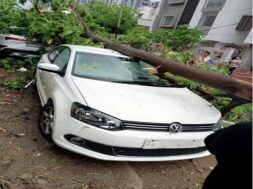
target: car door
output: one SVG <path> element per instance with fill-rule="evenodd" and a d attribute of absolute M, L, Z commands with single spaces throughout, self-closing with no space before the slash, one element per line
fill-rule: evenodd
<path fill-rule="evenodd" d="M 52 93 L 53 93 L 57 86 L 57 80 L 62 80 L 64 77 L 69 59 L 71 53 L 70 48 L 61 46 L 57 48 L 53 51 L 47 55 L 44 55 L 40 61 L 40 63 L 46 63 L 55 64 L 59 66 L 61 74 L 55 73 L 48 71 L 40 70 L 39 68 L 37 75 L 38 88 L 41 99 L 43 104 L 45 104 L 50 97 L 52 97 Z"/>

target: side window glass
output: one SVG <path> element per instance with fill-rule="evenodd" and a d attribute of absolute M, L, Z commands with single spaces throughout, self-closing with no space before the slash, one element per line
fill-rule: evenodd
<path fill-rule="evenodd" d="M 61 70 L 62 70 L 67 63 L 68 63 L 70 55 L 70 49 L 68 48 L 64 48 L 58 55 L 54 60 L 53 63 L 54 64 L 58 65 Z"/>
<path fill-rule="evenodd" d="M 55 49 L 50 53 L 48 55 L 48 59 L 51 61 L 49 62 L 53 62 L 55 59 L 60 53 L 63 49 L 65 47 L 59 47 Z"/>

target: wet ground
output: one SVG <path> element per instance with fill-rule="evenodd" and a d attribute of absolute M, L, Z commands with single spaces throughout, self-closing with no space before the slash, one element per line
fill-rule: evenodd
<path fill-rule="evenodd" d="M 67 151 L 47 142 L 41 135 L 37 128 L 37 122 L 40 109 L 40 105 L 37 93 L 33 94 L 31 90 L 23 92 L 11 92 L 4 89 L 0 89 L 0 189 L 69 189 L 73 188 L 78 189 L 165 189 L 197 189 L 201 188 L 203 181 L 216 164 L 216 162 L 213 156 L 193 160 L 165 162 L 147 163 L 109 162 L 96 160 Z"/>

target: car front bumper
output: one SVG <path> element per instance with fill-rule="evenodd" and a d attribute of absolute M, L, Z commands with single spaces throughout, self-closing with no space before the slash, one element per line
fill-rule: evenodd
<path fill-rule="evenodd" d="M 132 130 L 110 131 L 98 128 L 79 121 L 73 118 L 66 112 L 58 110 L 56 112 L 56 116 L 53 138 L 54 142 L 59 146 L 68 150 L 97 159 L 113 161 L 159 161 L 180 160 L 197 158 L 206 156 L 211 154 L 205 149 L 203 139 L 213 132 L 184 132 L 176 134 L 171 134 L 167 132 L 134 131 Z M 161 149 L 144 149 L 144 143 L 148 140 L 171 141 L 197 140 L 203 143 L 199 146 L 195 146 L 191 148 L 175 148 L 169 149 L 165 148 Z"/>

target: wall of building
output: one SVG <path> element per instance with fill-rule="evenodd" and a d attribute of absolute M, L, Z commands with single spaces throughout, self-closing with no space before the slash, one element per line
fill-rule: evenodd
<path fill-rule="evenodd" d="M 200 19 L 202 15 L 202 9 L 206 1 L 207 0 L 200 0 L 200 1 L 195 11 L 189 24 L 190 27 L 195 27 L 197 26 Z"/>
<path fill-rule="evenodd" d="M 220 55 L 220 61 L 228 62 L 232 57 L 237 55 L 241 55 L 242 59 L 242 67 L 249 67 L 252 62 L 252 31 L 240 31 L 236 30 L 236 28 L 241 19 L 245 15 L 252 15 L 252 0 L 245 0 L 241 1 L 237 0 L 200 0 L 197 8 L 191 20 L 190 25 L 192 27 L 197 27 L 205 32 L 206 35 L 201 43 L 194 48 L 194 53 L 197 58 L 203 50 L 207 50 L 211 52 L 211 57 L 214 58 Z M 217 15 L 213 22 L 210 26 L 203 26 L 203 24 L 207 15 Z M 208 7 L 206 6 L 208 2 L 223 2 L 225 5 L 218 7 Z"/>
<path fill-rule="evenodd" d="M 177 22 L 178 22 L 181 16 L 185 6 L 187 2 L 187 0 L 184 1 L 186 2 L 179 4 L 169 4 L 168 1 L 170 0 L 161 0 L 158 11 L 157 15 L 156 15 L 151 28 L 152 30 L 160 28 L 173 28 Z M 174 26 L 165 26 L 164 23 L 164 16 L 175 16 L 174 25 Z"/>
<path fill-rule="evenodd" d="M 252 67 L 252 45 L 248 47 L 244 49 L 245 50 L 241 53 L 242 61 L 242 65 L 241 63 L 240 67 Z"/>
<path fill-rule="evenodd" d="M 193 15 L 200 0 L 189 0 L 188 2 L 187 0 L 186 6 L 185 6 L 181 16 L 177 24 L 178 25 L 180 25 L 189 24 L 189 23 L 191 20 Z"/>
<path fill-rule="evenodd" d="M 149 29 L 150 29 L 151 26 L 156 15 L 158 9 L 155 4 L 149 1 L 143 1 L 141 6 L 137 9 L 139 13 L 143 14 L 142 15 L 138 20 L 138 25 L 143 26 Z"/>
<path fill-rule="evenodd" d="M 243 0 L 243 2 L 238 0 L 226 0 L 226 1 L 222 9 L 218 11 L 217 17 L 211 27 L 208 29 L 207 34 L 204 39 L 205 40 L 217 41 L 227 43 L 233 43 L 239 45 L 243 45 L 245 39 L 248 35 L 250 31 L 240 31 L 236 30 L 237 25 L 241 19 L 243 15 L 252 15 L 252 1 L 250 0 Z M 190 26 L 193 27 L 199 26 L 199 22 L 201 18 L 202 14 L 206 14 L 206 12 L 203 12 L 203 8 L 205 4 L 208 0 L 200 0 L 200 2 L 196 10 L 190 23 Z"/>
<path fill-rule="evenodd" d="M 245 44 L 252 44 L 252 29 L 251 29 L 244 41 Z"/>
<path fill-rule="evenodd" d="M 138 24 L 139 26 L 143 26 L 149 29 L 151 27 L 153 20 L 151 19 L 145 19 L 142 18 L 138 19 Z"/>
<path fill-rule="evenodd" d="M 212 40 L 219 41 L 227 43 L 234 43 L 239 45 L 243 45 L 245 39 L 248 35 L 249 31 L 238 31 L 236 30 L 237 22 L 238 24 L 242 16 L 243 15 L 252 15 L 252 8 L 251 10 L 252 5 L 252 1 L 250 0 L 243 0 L 243 2 L 238 0 L 227 0 L 223 8 L 219 13 L 214 22 L 212 26 L 212 28 L 217 28 L 215 29 L 211 29 L 208 33 L 208 34 L 205 38 L 205 40 Z M 227 25 L 231 25 L 232 26 L 227 26 Z M 223 27 L 220 26 L 225 26 Z"/>

